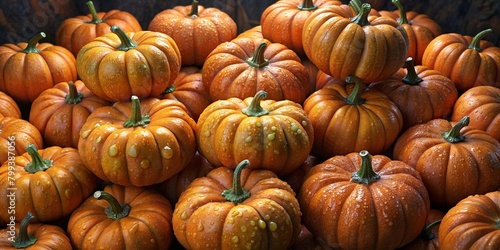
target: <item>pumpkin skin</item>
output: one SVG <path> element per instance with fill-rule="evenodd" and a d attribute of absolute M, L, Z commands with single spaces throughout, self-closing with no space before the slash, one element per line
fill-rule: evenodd
<path fill-rule="evenodd" d="M 441 221 L 445 214 L 442 210 L 434 209 L 431 208 L 427 217 L 426 222 L 426 226 L 418 237 L 413 241 L 409 244 L 404 246 L 401 250 L 439 250 L 439 243 L 438 236 L 439 226 Z"/>
<path fill-rule="evenodd" d="M 260 24 L 249 29 L 244 31 L 238 35 L 237 36 L 236 38 L 247 37 L 257 39 L 263 39 L 262 31 L 262 27 Z"/>
<path fill-rule="evenodd" d="M 15 101 L 15 100 L 5 93 L 0 91 L 0 117 L 7 117 L 22 118 L 21 110 L 20 109 L 18 105 Z"/>
<path fill-rule="evenodd" d="M 69 147 L 63 148 L 56 146 L 49 147 L 42 149 L 38 149 L 32 145 L 28 145 L 26 153 L 16 156 L 10 161 L 4 162 L 0 168 L 0 187 L 2 188 L 0 192 L 5 202 L 0 203 L 0 208 L 4 211 L 8 211 L 9 202 L 7 200 L 7 195 L 12 192 L 15 192 L 16 204 L 15 209 L 16 214 L 26 214 L 30 211 L 35 217 L 34 222 L 50 222 L 58 220 L 70 215 L 96 188 L 97 179 L 86 167 L 80 157 L 77 150 Z M 9 191 L 8 188 L 12 186 L 10 181 L 14 181 L 15 191 Z M 9 215 L 3 212 L 0 216 L 6 221 Z M 20 222 L 22 218 L 16 217 L 16 221 Z M 12 170 L 15 174 L 12 176 Z"/>
<path fill-rule="evenodd" d="M 128 12 L 115 9 L 110 10 L 106 12 L 97 12 L 92 2 L 88 0 L 87 5 L 91 14 L 73 17 L 66 19 L 60 24 L 55 34 L 56 44 L 64 47 L 71 51 L 75 57 L 76 57 L 80 49 L 95 38 L 103 35 L 109 33 L 112 26 L 117 26 L 126 32 L 135 32 L 142 31 L 142 28 L 139 22 L 133 15 Z"/>
<path fill-rule="evenodd" d="M 29 117 L 29 121 L 38 129 L 43 136 L 45 146 L 78 147 L 79 133 L 88 116 L 96 109 L 100 107 L 110 105 L 110 103 L 101 98 L 94 95 L 85 85 L 81 80 L 74 82 L 62 82 L 57 84 L 41 93 L 32 103 Z"/>
<path fill-rule="evenodd" d="M 446 209 L 454 206 L 461 200 L 471 195 L 482 194 L 500 189 L 500 143 L 490 135 L 483 131 L 469 126 L 469 119 L 466 115 L 458 122 L 450 122 L 444 119 L 434 119 L 426 123 L 414 126 L 405 131 L 398 139 L 394 146 L 393 157 L 406 163 L 415 168 L 420 174 L 429 192 L 430 198 L 434 207 Z"/>
<path fill-rule="evenodd" d="M 485 131 L 499 141 L 500 141 L 500 89 L 492 86 L 478 86 L 471 88 L 458 97 L 457 101 L 455 103 L 451 117 L 451 121 L 458 122 L 462 117 L 467 116 L 471 119 L 468 125 Z"/>
<path fill-rule="evenodd" d="M 80 131 L 78 150 L 87 167 L 102 180 L 125 186 L 147 186 L 163 182 L 186 167 L 193 157 L 196 151 L 196 144 L 195 133 L 196 123 L 187 113 L 185 106 L 177 100 L 162 100 L 155 98 L 149 98 L 140 100 L 134 95 L 131 102 L 117 102 L 110 106 L 106 106 L 96 109 L 87 119 Z"/>
<path fill-rule="evenodd" d="M 224 167 L 219 167 L 209 172 L 207 176 L 195 179 L 181 195 L 175 207 L 172 222 L 175 236 L 182 245 L 188 249 L 289 249 L 299 234 L 301 229 L 300 218 L 301 214 L 299 204 L 293 191 L 287 183 L 281 180 L 271 171 L 266 170 L 244 169 L 250 162 L 244 159 L 234 171 Z"/>
<path fill-rule="evenodd" d="M 196 134 L 198 149 L 201 154 L 206 157 L 209 162 L 216 166 L 223 166 L 234 169 L 240 162 L 247 159 L 253 163 L 249 168 L 257 169 L 257 168 L 270 170 L 279 175 L 285 175 L 294 171 L 308 158 L 314 139 L 313 129 L 307 115 L 299 104 L 288 100 L 277 101 L 273 100 L 263 100 L 266 96 L 266 91 L 259 91 L 255 96 L 242 100 L 238 98 L 233 98 L 217 101 L 208 106 L 200 116 L 196 126 Z"/>
<path fill-rule="evenodd" d="M 169 35 L 176 43 L 179 47 L 180 52 L 182 56 L 182 66 L 202 66 L 210 52 L 220 44 L 234 39 L 237 35 L 237 25 L 229 15 L 217 8 L 206 8 L 198 4 L 198 1 L 194 0 L 191 6 L 175 6 L 174 8 L 165 10 L 155 15 L 149 24 L 148 30 L 159 32 Z"/>
<path fill-rule="evenodd" d="M 172 212 L 171 203 L 164 197 L 152 189 L 137 187 L 125 187 L 112 184 L 104 187 L 103 191 L 98 191 L 94 193 L 94 197 L 89 197 L 69 218 L 67 231 L 73 245 L 74 249 L 91 249 L 97 246 L 107 249 L 113 250 L 118 249 L 168 249 L 171 244 L 173 237 L 171 222 L 172 220 Z M 117 203 L 110 203 L 106 200 L 111 195 Z M 128 206 L 128 211 L 125 207 Z"/>
<path fill-rule="evenodd" d="M 171 37 L 159 32 L 148 31 L 130 32 L 126 33 L 117 26 L 111 28 L 112 33 L 108 33 L 96 38 L 91 42 L 82 47 L 76 58 L 78 75 L 85 84 L 95 95 L 112 102 L 123 101 L 130 101 L 132 94 L 140 98 L 158 97 L 167 87 L 171 85 L 179 73 L 181 65 L 180 52 L 175 42 Z"/>
<path fill-rule="evenodd" d="M 0 119 L 0 130 L 2 131 L 0 134 L 0 165 L 8 160 L 9 156 L 18 156 L 24 154 L 26 151 L 26 147 L 31 144 L 35 145 L 38 148 L 44 148 L 44 143 L 42 135 L 38 129 L 32 124 L 24 119 L 11 117 L 4 117 Z"/>
<path fill-rule="evenodd" d="M 41 32 L 27 42 L 22 42 L 15 44 L 6 43 L 0 46 L 0 86 L 0 91 L 4 92 L 20 103 L 30 103 L 37 98 L 40 93 L 60 82 L 67 81 L 76 81 L 77 77 L 76 62 L 75 57 L 70 51 L 63 47 L 49 43 L 38 43 L 41 39 L 46 37 L 45 33 Z"/>
<path fill-rule="evenodd" d="M 312 168 L 307 174 L 299 195 L 299 200 L 303 214 L 303 222 L 312 233 L 327 243 L 329 247 L 343 249 L 393 249 L 404 246 L 416 238 L 424 227 L 426 218 L 430 209 L 430 203 L 427 191 L 417 171 L 404 162 L 392 160 L 385 155 L 376 155 L 372 156 L 364 150 L 359 153 L 352 153 L 332 157 Z"/>
<path fill-rule="evenodd" d="M 483 195 L 477 194 L 466 198 L 462 200 L 448 211 L 443 218 L 439 230 L 439 243 L 442 250 L 489 249 L 500 249 L 500 231 L 498 223 L 500 216 L 500 191 L 494 191 Z"/>

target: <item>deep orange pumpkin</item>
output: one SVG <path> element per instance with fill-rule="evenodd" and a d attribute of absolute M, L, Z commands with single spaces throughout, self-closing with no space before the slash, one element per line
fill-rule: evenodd
<path fill-rule="evenodd" d="M 11 117 L 2 117 L 0 120 L 0 130 L 2 131 L 0 134 L 0 164 L 6 162 L 9 158 L 9 156 L 18 156 L 23 154 L 26 152 L 26 148 L 29 144 L 33 144 L 38 148 L 43 148 L 44 144 L 43 137 L 39 130 L 32 124 L 24 119 Z"/>
<path fill-rule="evenodd" d="M 21 110 L 20 109 L 18 105 L 15 101 L 15 100 L 5 93 L 0 91 L 0 117 L 7 117 L 22 118 Z"/>

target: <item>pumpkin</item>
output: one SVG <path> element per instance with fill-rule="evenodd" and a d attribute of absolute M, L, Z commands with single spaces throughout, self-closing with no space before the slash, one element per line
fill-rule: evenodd
<path fill-rule="evenodd" d="M 456 33 L 449 33 L 443 34 L 433 39 L 428 45 L 424 52 L 422 63 L 423 65 L 441 72 L 450 78 L 455 84 L 459 92 L 462 93 L 475 86 L 485 85 L 490 86 L 500 87 L 500 48 L 493 45 L 492 43 L 482 39 L 493 32 L 492 29 L 487 29 L 480 32 L 473 37 Z"/>
<path fill-rule="evenodd" d="M 458 122 L 463 116 L 468 116 L 470 120 L 469 125 L 478 129 L 485 131 L 499 141 L 500 141 L 500 89 L 492 86 L 477 86 L 471 88 L 458 97 L 457 101 L 455 103 L 451 116 L 451 121 Z"/>
<path fill-rule="evenodd" d="M 66 48 L 72 52 L 75 57 L 76 57 L 80 49 L 95 38 L 111 32 L 111 26 L 117 26 L 126 32 L 137 32 L 143 30 L 139 22 L 133 15 L 128 12 L 115 9 L 110 10 L 106 12 L 97 12 L 92 1 L 87 1 L 86 3 L 91 14 L 77 16 L 66 19 L 59 25 L 55 36 L 57 44 Z"/>
<path fill-rule="evenodd" d="M 97 247 L 113 250 L 118 249 L 168 249 L 173 239 L 172 222 L 172 210 L 171 203 L 164 197 L 154 190 L 140 187 L 127 187 L 111 184 L 95 192 L 93 196 L 85 200 L 80 207 L 73 212 L 69 218 L 67 232 L 75 249 L 91 249 Z"/>
<path fill-rule="evenodd" d="M 9 195 L 15 194 L 15 214 L 26 214 L 30 211 L 35 217 L 34 221 L 39 222 L 50 222 L 58 220 L 70 215 L 95 189 L 97 179 L 86 167 L 80 157 L 77 150 L 69 147 L 63 148 L 57 146 L 53 146 L 42 149 L 37 149 L 32 143 L 26 147 L 27 152 L 21 155 L 17 155 L 8 161 L 3 163 L 0 168 L 0 185 L 1 189 L 0 193 L 4 202 L 0 203 L 0 207 L 1 211 L 8 211 L 9 203 Z M 5 220 L 9 220 L 9 215 L 3 212 L 0 216 Z M 15 221 L 19 222 L 23 219 L 17 216 Z"/>
<path fill-rule="evenodd" d="M 347 83 L 343 80 L 341 80 L 325 73 L 324 71 L 318 70 L 318 71 L 315 78 L 315 90 L 317 90 L 321 89 L 327 85 L 330 84 L 341 84 L 339 85 L 345 86 Z"/>
<path fill-rule="evenodd" d="M 275 43 L 279 43 L 283 44 L 294 51 L 300 56 L 305 56 L 305 54 L 302 43 L 302 33 L 305 21 L 309 17 L 312 12 L 325 6 L 343 4 L 339 1 L 335 0 L 288 0 L 284 1 L 277 1 L 265 8 L 260 17 L 260 22 L 262 29 L 262 33 L 263 37 Z"/>
<path fill-rule="evenodd" d="M 244 31 L 238 35 L 237 36 L 236 38 L 247 37 L 253 38 L 256 39 L 263 39 L 262 30 L 262 26 L 260 25 L 256 25 L 249 29 Z"/>
<path fill-rule="evenodd" d="M 398 22 L 390 18 L 376 15 L 370 12 L 372 10 L 369 4 L 365 3 L 358 7 L 351 7 L 347 5 L 336 5 L 326 6 L 313 12 L 305 21 L 302 37 L 304 51 L 308 58 L 322 71 L 336 78 L 344 79 L 348 76 L 356 76 L 364 82 L 370 82 L 383 80 L 391 76 L 404 64 L 408 50 L 408 38 L 406 32 Z"/>
<path fill-rule="evenodd" d="M 96 38 L 91 42 L 83 46 L 76 58 L 78 75 L 88 88 L 97 96 L 109 101 L 129 101 L 132 95 L 138 96 L 139 98 L 158 97 L 167 87 L 171 85 L 179 73 L 181 65 L 180 52 L 174 40 L 163 33 L 150 31 L 129 32 L 127 33 L 117 26 L 111 26 L 112 33 L 108 33 Z"/>
<path fill-rule="evenodd" d="M 0 91 L 0 117 L 7 117 L 22 118 L 22 116 L 20 108 L 13 98 L 8 95 L 5 93 Z"/>
<path fill-rule="evenodd" d="M 279 176 L 280 178 L 286 182 L 291 186 L 295 193 L 299 193 L 299 192 L 304 180 L 304 177 L 310 169 L 320 163 L 321 163 L 319 158 L 315 156 L 311 155 L 304 161 L 304 162 L 301 166 L 292 172 L 286 175 Z"/>
<path fill-rule="evenodd" d="M 326 242 L 329 247 L 343 249 L 393 249 L 401 247 L 411 242 L 418 236 L 425 225 L 426 218 L 430 209 L 430 203 L 428 193 L 418 172 L 413 168 L 404 162 L 393 160 L 383 155 L 371 155 L 367 150 L 363 150 L 358 153 L 354 152 L 346 155 L 335 156 L 312 168 L 306 176 L 299 194 L 299 201 L 301 205 L 303 223 L 313 234 Z"/>
<path fill-rule="evenodd" d="M 302 225 L 302 229 L 296 241 L 289 250 L 330 250 L 331 248 L 327 246 L 324 242 L 321 241 L 321 239 L 317 239 L 304 225 Z"/>
<path fill-rule="evenodd" d="M 214 49 L 221 43 L 229 41 L 233 39 L 237 36 L 237 25 L 229 15 L 217 8 L 207 8 L 200 6 L 197 0 L 193 0 L 191 6 L 176 6 L 173 8 L 162 11 L 155 15 L 149 24 L 148 30 L 159 32 L 169 35 L 176 43 L 179 47 L 183 66 L 202 66 L 210 52 Z"/>
<path fill-rule="evenodd" d="M 307 115 L 299 104 L 288 100 L 262 100 L 267 97 L 266 91 L 258 91 L 255 96 L 243 99 L 233 98 L 217 101 L 208 106 L 200 116 L 196 125 L 196 137 L 199 152 L 210 162 L 216 166 L 223 166 L 234 169 L 240 162 L 246 159 L 252 162 L 251 168 L 269 169 L 279 175 L 285 175 L 294 171 L 308 158 L 314 140 L 313 129 Z"/>
<path fill-rule="evenodd" d="M 9 158 L 9 156 L 18 156 L 24 154 L 26 151 L 26 147 L 31 144 L 35 145 L 38 148 L 44 148 L 44 143 L 42 135 L 38 129 L 32 124 L 24 119 L 11 117 L 2 117 L 0 120 L 0 164 L 6 162 Z"/>
<path fill-rule="evenodd" d="M 403 122 L 402 114 L 396 105 L 383 93 L 374 89 L 367 88 L 358 77 L 347 77 L 345 86 L 338 84 L 329 84 L 309 96 L 304 103 L 304 109 L 312 123 L 314 134 L 314 145 L 311 153 L 318 157 L 326 159 L 335 155 L 342 155 L 366 149 L 375 154 L 379 154 L 385 151 L 395 142 L 402 128 Z"/>
<path fill-rule="evenodd" d="M 46 37 L 45 32 L 40 32 L 27 42 L 22 42 L 15 44 L 7 43 L 0 46 L 0 72 L 4 72 L 0 76 L 0 91 L 4 92 L 20 103 L 30 103 L 37 98 L 40 93 L 60 82 L 67 81 L 77 81 L 76 63 L 74 55 L 70 51 L 63 47 L 49 43 L 38 43 L 41 39 Z"/>
<path fill-rule="evenodd" d="M 458 92 L 453 82 L 446 76 L 440 72 L 421 65 L 415 66 L 414 62 L 412 58 L 408 58 L 403 68 L 402 68 L 392 76 L 385 80 L 370 84 L 370 88 L 377 89 L 385 94 L 397 105 L 403 116 L 403 131 L 414 125 L 424 123 L 436 118 L 448 118 L 458 97 Z"/>
<path fill-rule="evenodd" d="M 300 218 L 301 214 L 299 204 L 293 191 L 287 183 L 281 180 L 271 171 L 266 170 L 244 169 L 251 163 L 247 160 L 242 160 L 234 170 L 224 167 L 219 167 L 209 172 L 207 176 L 195 179 L 181 195 L 174 209 L 172 223 L 175 236 L 183 247 L 191 249 L 289 249 L 298 236 L 301 229 Z"/>
<path fill-rule="evenodd" d="M 79 133 L 88 116 L 96 109 L 100 107 L 110 105 L 110 103 L 94 95 L 85 85 L 82 81 L 78 80 L 75 82 L 61 82 L 42 92 L 33 102 L 30 109 L 29 118 L 30 123 L 34 125 L 40 131 L 43 136 L 45 146 L 78 147 Z"/>
<path fill-rule="evenodd" d="M 484 131 L 469 126 L 469 117 L 465 116 L 458 122 L 450 122 L 444 119 L 434 119 L 426 123 L 413 126 L 407 130 L 400 136 L 395 144 L 393 154 L 394 159 L 400 160 L 415 168 L 420 174 L 429 192 L 430 198 L 434 207 L 446 209 L 454 206 L 461 200 L 471 195 L 482 194 L 500 189 L 500 143 Z"/>
<path fill-rule="evenodd" d="M 268 92 L 268 98 L 277 101 L 286 99 L 301 104 L 306 98 L 310 88 L 309 83 L 309 75 L 301 60 L 294 51 L 279 43 L 272 43 L 265 39 L 253 39 L 249 37 L 242 37 L 231 41 L 223 43 L 216 47 L 207 58 L 202 70 L 202 79 L 209 92 L 212 101 L 223 100 L 233 97 L 244 99 L 248 97 L 253 97 L 258 91 L 262 90 Z"/>
<path fill-rule="evenodd" d="M 484 194 L 476 194 L 463 199 L 446 213 L 443 218 L 438 233 L 440 249 L 445 250 L 486 249 L 500 249 L 500 231 L 499 227 L 500 213 L 500 191 L 494 191 Z"/>
<path fill-rule="evenodd" d="M 426 225 L 420 234 L 415 240 L 401 248 L 401 250 L 439 250 L 439 243 L 438 236 L 439 226 L 441 221 L 445 214 L 442 210 L 436 209 L 431 208 L 427 217 L 426 221 Z"/>
<path fill-rule="evenodd" d="M 125 102 L 117 102 L 110 106 L 99 107 L 87 119 L 80 130 L 80 137 L 78 147 L 79 153 L 87 167 L 102 180 L 125 186 L 148 186 L 163 182 L 186 167 L 193 157 L 196 151 L 195 129 L 196 123 L 187 113 L 185 106 L 177 100 L 162 100 L 155 98 L 148 98 L 140 101 L 137 96 L 132 96 L 131 101 Z"/>
<path fill-rule="evenodd" d="M 65 231 L 61 227 L 54 225 L 42 223 L 30 223 L 35 218 L 29 211 L 19 224 L 10 226 L 6 229 L 0 230 L 0 235 L 4 236 L 0 238 L 0 248 L 4 250 L 29 249 L 72 249 L 71 243 Z"/>

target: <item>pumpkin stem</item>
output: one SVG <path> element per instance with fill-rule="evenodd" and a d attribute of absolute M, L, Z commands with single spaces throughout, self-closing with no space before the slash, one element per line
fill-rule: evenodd
<path fill-rule="evenodd" d="M 243 113 L 249 116 L 260 116 L 267 115 L 270 111 L 263 109 L 261 105 L 260 104 L 262 100 L 266 98 L 268 93 L 265 91 L 261 90 L 256 93 L 249 106 L 248 107 L 243 109 L 242 112 Z"/>
<path fill-rule="evenodd" d="M 108 218 L 116 220 L 118 220 L 125 217 L 129 215 L 130 210 L 130 206 L 126 204 L 121 204 L 117 201 L 115 197 L 111 195 L 111 194 L 104 191 L 96 191 L 93 196 L 97 199 L 99 200 L 103 199 L 109 203 L 110 205 L 105 209 L 105 213 L 106 213 Z"/>
<path fill-rule="evenodd" d="M 37 240 L 37 238 L 32 235 L 28 235 L 28 233 L 27 229 L 31 221 L 35 218 L 31 213 L 32 212 L 28 212 L 27 214 L 20 223 L 19 234 L 18 236 L 14 242 L 12 242 L 12 246 L 18 249 L 23 249 L 35 244 Z"/>
<path fill-rule="evenodd" d="M 480 44 L 481 40 L 487 35 L 493 32 L 493 30 L 491 29 L 487 29 L 478 33 L 473 39 L 468 47 L 469 49 L 473 49 L 477 51 L 481 51 Z"/>
<path fill-rule="evenodd" d="M 97 12 L 94 5 L 92 1 L 87 1 L 86 4 L 87 5 L 89 10 L 92 17 L 92 20 L 85 23 L 89 23 L 96 24 L 101 23 L 105 20 L 99 19 Z"/>
<path fill-rule="evenodd" d="M 398 20 L 399 24 L 408 24 L 408 21 L 406 11 L 403 6 L 400 0 L 392 0 L 392 3 L 397 7 L 400 12 L 400 18 Z"/>
<path fill-rule="evenodd" d="M 352 7 L 356 15 L 358 15 L 361 11 L 362 7 L 360 6 L 362 6 L 362 2 L 359 0 L 353 0 L 349 1 L 349 6 L 351 6 L 351 9 Z"/>
<path fill-rule="evenodd" d="M 359 24 L 357 25 L 363 26 L 370 25 L 370 22 L 368 21 L 368 17 L 371 10 L 371 5 L 367 3 L 363 3 L 361 6 L 359 13 L 354 17 L 350 18 L 350 20 L 354 23 Z"/>
<path fill-rule="evenodd" d="M 163 95 L 173 93 L 175 91 L 175 87 L 176 86 L 172 85 L 168 87 L 160 94 Z"/>
<path fill-rule="evenodd" d="M 424 80 L 417 76 L 414 63 L 412 58 L 410 56 L 406 61 L 403 67 L 407 69 L 407 75 L 402 79 L 403 83 L 407 84 L 408 85 L 417 85 Z"/>
<path fill-rule="evenodd" d="M 236 167 L 233 174 L 233 178 L 232 187 L 231 189 L 227 189 L 222 192 L 222 196 L 228 201 L 230 201 L 234 203 L 240 203 L 251 196 L 250 192 L 242 187 L 241 182 L 241 174 L 242 170 L 250 164 L 249 160 L 242 160 Z"/>
<path fill-rule="evenodd" d="M 257 68 L 261 68 L 267 66 L 269 63 L 269 61 L 264 58 L 264 54 L 266 47 L 267 49 L 267 43 L 262 41 L 256 49 L 252 57 L 248 59 L 247 60 L 246 62 L 253 67 Z"/>
<path fill-rule="evenodd" d="M 431 240 L 435 238 L 436 236 L 432 231 L 433 228 L 437 225 L 441 223 L 441 220 L 437 220 L 426 226 L 423 230 L 420 235 L 421 238 L 425 240 Z"/>
<path fill-rule="evenodd" d="M 126 32 L 121 29 L 120 27 L 116 26 L 112 26 L 111 29 L 112 32 L 116 34 L 119 38 L 121 42 L 121 44 L 116 48 L 119 50 L 123 51 L 127 51 L 131 49 L 133 49 L 137 47 L 137 43 L 130 38 L 126 33 Z"/>
<path fill-rule="evenodd" d="M 35 145 L 31 144 L 30 144 L 26 146 L 27 153 L 29 154 L 32 159 L 32 161 L 25 166 L 25 171 L 29 172 L 30 173 L 35 173 L 40 171 L 44 171 L 51 167 L 53 165 L 53 161 L 48 159 L 43 159 L 38 151 L 38 150 Z"/>
<path fill-rule="evenodd" d="M 303 3 L 298 6 L 298 9 L 302 11 L 307 11 L 314 10 L 318 8 L 318 6 L 313 3 L 313 0 L 304 0 Z"/>
<path fill-rule="evenodd" d="M 363 150 L 358 154 L 361 156 L 362 160 L 360 169 L 356 172 L 352 173 L 351 178 L 352 182 L 368 184 L 375 181 L 381 177 L 373 170 L 372 164 L 372 160 L 371 156 L 367 150 Z"/>
<path fill-rule="evenodd" d="M 442 138 L 451 143 L 456 143 L 461 142 L 465 140 L 465 138 L 460 132 L 461 129 L 469 124 L 470 118 L 467 116 L 465 116 L 453 126 L 450 131 L 444 132 L 442 132 Z"/>
<path fill-rule="evenodd" d="M 144 127 L 148 124 L 150 123 L 150 119 L 149 114 L 145 114 L 143 115 L 141 114 L 140 101 L 138 97 L 134 95 L 131 99 L 132 106 L 131 117 L 124 122 L 123 126 L 127 128 L 132 127 L 142 126 Z"/>
<path fill-rule="evenodd" d="M 65 97 L 65 101 L 69 104 L 77 104 L 81 102 L 83 98 L 83 94 L 79 93 L 77 90 L 75 85 L 73 81 L 69 81 L 68 84 L 69 89 L 68 93 Z"/>
<path fill-rule="evenodd" d="M 188 15 L 189 17 L 193 17 L 193 18 L 198 16 L 198 10 L 199 2 L 197 0 L 193 0 L 193 2 L 191 6 L 191 10 L 189 14 Z"/>
<path fill-rule="evenodd" d="M 44 32 L 40 32 L 34 37 L 29 40 L 26 48 L 21 51 L 27 54 L 30 53 L 39 53 L 40 51 L 36 46 L 41 39 L 46 37 L 46 35 Z"/>
<path fill-rule="evenodd" d="M 362 87 L 362 83 L 360 78 L 352 76 L 348 76 L 347 78 L 346 76 L 345 82 L 350 83 L 354 83 L 354 87 L 349 95 L 345 100 L 348 103 L 352 105 L 359 105 L 364 103 L 364 99 L 361 98 L 361 94 L 363 93 Z"/>

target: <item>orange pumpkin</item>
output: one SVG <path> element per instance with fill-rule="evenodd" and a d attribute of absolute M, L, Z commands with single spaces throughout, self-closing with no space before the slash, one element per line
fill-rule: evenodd
<path fill-rule="evenodd" d="M 248 37 L 256 39 L 263 39 L 262 30 L 262 28 L 260 24 L 249 29 L 244 31 L 235 38 Z"/>
<path fill-rule="evenodd" d="M 435 209 L 431 209 L 427 217 L 426 221 L 426 225 L 425 227 L 417 238 L 409 244 L 404 246 L 401 250 L 439 250 L 439 243 L 438 236 L 439 226 L 441 221 L 445 214 L 442 210 Z"/>
<path fill-rule="evenodd" d="M 32 124 L 24 119 L 11 117 L 2 117 L 0 120 L 0 164 L 6 162 L 9 158 L 9 156 L 18 156 L 24 154 L 26 151 L 26 147 L 31 144 L 35 145 L 38 148 L 43 148 L 44 144 L 43 137 L 39 130 Z"/>
<path fill-rule="evenodd" d="M 7 117 L 22 118 L 21 110 L 20 109 L 18 105 L 12 97 L 11 97 L 5 93 L 0 91 L 0 117 Z"/>

